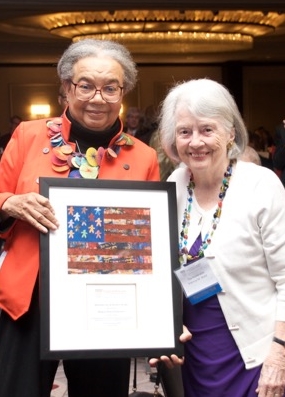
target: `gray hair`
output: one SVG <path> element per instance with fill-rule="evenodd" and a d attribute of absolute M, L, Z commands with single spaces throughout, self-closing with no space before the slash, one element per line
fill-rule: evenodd
<path fill-rule="evenodd" d="M 80 59 L 91 56 L 96 57 L 103 54 L 117 61 L 122 67 L 124 74 L 124 78 L 123 85 L 125 94 L 133 89 L 135 86 L 137 78 L 137 67 L 130 53 L 126 47 L 116 42 L 106 40 L 84 39 L 70 45 L 65 51 L 59 61 L 57 67 L 57 72 L 61 82 L 73 80 L 73 67 Z"/>
<path fill-rule="evenodd" d="M 177 165 L 180 161 L 177 151 L 176 144 L 176 112 L 178 105 L 183 105 L 197 117 L 203 117 L 219 119 L 229 134 L 234 127 L 235 135 L 233 146 L 229 149 L 227 154 L 229 159 L 236 159 L 240 153 L 244 151 L 248 141 L 248 137 L 247 130 L 235 101 L 227 88 L 215 81 L 206 78 L 202 79 L 195 79 L 181 83 L 172 88 L 161 105 L 161 110 L 159 118 L 159 130 L 162 146 L 166 154 Z"/>

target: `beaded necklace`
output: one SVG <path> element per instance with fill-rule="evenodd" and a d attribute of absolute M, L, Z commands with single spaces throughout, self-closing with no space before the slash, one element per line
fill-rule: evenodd
<path fill-rule="evenodd" d="M 216 229 L 220 219 L 222 211 L 222 204 L 227 190 L 229 186 L 229 182 L 232 174 L 232 168 L 235 161 L 231 160 L 224 175 L 218 198 L 218 202 L 217 207 L 213 215 L 211 230 L 207 232 L 203 241 L 196 256 L 193 256 L 188 253 L 187 243 L 188 237 L 188 232 L 190 224 L 190 215 L 192 207 L 193 198 L 193 194 L 195 186 L 192 174 L 187 188 L 188 194 L 187 202 L 187 206 L 184 211 L 184 218 L 182 224 L 182 230 L 180 234 L 179 253 L 179 261 L 181 265 L 185 264 L 190 261 L 200 258 L 204 256 L 204 251 L 208 246 L 211 242 L 212 237 Z"/>
<path fill-rule="evenodd" d="M 134 141 L 126 134 L 122 132 L 113 144 L 106 149 L 102 147 L 96 149 L 92 147 L 88 148 L 85 154 L 81 153 L 80 151 L 74 152 L 72 148 L 64 139 L 61 132 L 62 128 L 62 117 L 58 117 L 51 120 L 47 121 L 48 135 L 52 149 L 52 155 L 51 159 L 52 165 L 52 169 L 57 172 L 64 172 L 70 169 L 69 177 L 78 178 L 82 178 L 97 179 L 101 162 L 101 161 L 106 152 L 107 158 L 117 158 L 121 146 L 125 145 L 129 146 L 134 144 Z"/>

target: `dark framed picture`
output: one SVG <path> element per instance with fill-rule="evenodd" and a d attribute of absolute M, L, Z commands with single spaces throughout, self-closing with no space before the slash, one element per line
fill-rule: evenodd
<path fill-rule="evenodd" d="M 40 193 L 50 200 L 60 224 L 58 230 L 41 235 L 40 282 L 41 326 L 41 355 L 42 359 L 79 358 L 133 357 L 145 356 L 154 357 L 173 354 L 183 356 L 183 347 L 179 340 L 182 328 L 181 288 L 173 272 L 178 266 L 178 236 L 175 182 L 116 181 L 62 178 L 40 178 Z"/>

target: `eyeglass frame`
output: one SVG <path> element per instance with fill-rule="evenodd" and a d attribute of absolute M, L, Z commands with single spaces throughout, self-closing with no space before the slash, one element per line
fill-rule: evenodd
<path fill-rule="evenodd" d="M 118 85 L 118 88 L 120 88 L 120 97 L 115 101 L 109 101 L 104 98 L 102 94 L 102 89 L 105 86 L 108 86 L 108 84 L 104 84 L 101 88 L 101 89 L 99 89 L 95 86 L 96 85 L 90 84 L 94 86 L 95 90 L 94 95 L 88 99 L 84 100 L 80 99 L 76 96 L 76 89 L 79 84 L 80 83 L 74 83 L 71 79 L 70 82 L 74 85 L 75 89 L 75 95 L 78 100 L 85 102 L 92 100 L 95 96 L 97 92 L 99 92 L 102 99 L 107 103 L 118 103 L 122 96 L 122 92 L 124 88 L 123 86 Z"/>

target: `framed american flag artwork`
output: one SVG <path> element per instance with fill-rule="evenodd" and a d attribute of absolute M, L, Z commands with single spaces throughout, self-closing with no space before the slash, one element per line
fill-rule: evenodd
<path fill-rule="evenodd" d="M 178 234 L 176 204 L 176 185 L 172 182 L 125 181 L 61 178 L 40 178 L 40 193 L 50 200 L 60 224 L 58 230 L 40 235 L 40 295 L 41 317 L 41 358 L 46 359 L 133 357 L 145 356 L 154 357 L 173 354 L 183 356 L 183 347 L 179 340 L 182 328 L 181 290 L 173 271 L 178 267 Z"/>

